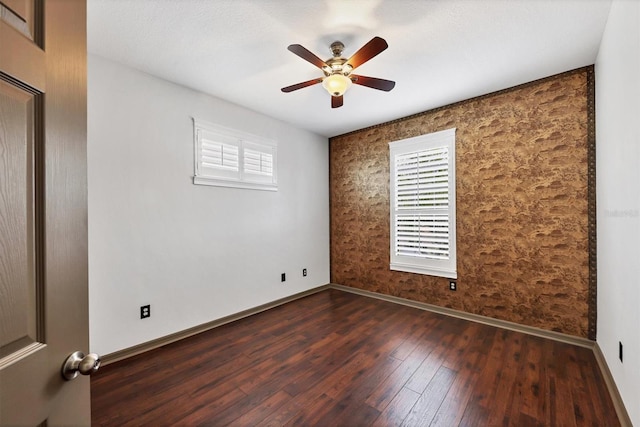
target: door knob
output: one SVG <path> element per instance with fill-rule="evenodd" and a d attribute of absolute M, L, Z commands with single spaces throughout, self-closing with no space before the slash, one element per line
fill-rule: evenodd
<path fill-rule="evenodd" d="M 78 373 L 85 375 L 90 375 L 99 369 L 101 363 L 100 356 L 94 353 L 90 353 L 86 355 L 80 351 L 76 351 L 68 356 L 63 365 L 62 370 L 62 375 L 65 380 L 71 380 L 77 377 Z"/>

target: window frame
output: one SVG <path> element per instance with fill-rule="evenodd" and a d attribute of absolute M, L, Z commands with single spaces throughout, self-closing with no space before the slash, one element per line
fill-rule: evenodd
<path fill-rule="evenodd" d="M 194 169 L 193 184 L 271 191 L 278 191 L 277 172 L 277 141 L 193 118 L 194 150 Z M 237 148 L 237 169 L 221 166 L 212 165 L 204 166 L 203 146 L 205 138 L 211 141 L 211 145 L 222 144 L 223 150 L 225 146 Z M 245 151 L 259 154 L 259 169 L 267 168 L 267 164 L 271 163 L 271 174 L 248 170 L 245 163 L 246 158 Z M 220 159 L 225 158 L 221 152 Z"/>
<path fill-rule="evenodd" d="M 400 271 L 457 279 L 456 228 L 456 202 L 455 137 L 456 127 L 389 143 L 390 182 L 390 270 Z M 446 146 L 448 153 L 448 205 L 447 209 L 429 207 L 413 209 L 405 209 L 405 212 L 411 212 L 415 215 L 430 215 L 446 213 L 448 218 L 448 246 L 449 254 L 448 259 L 437 259 L 426 257 L 399 255 L 396 250 L 398 229 L 397 224 L 397 217 L 402 215 L 403 209 L 397 209 L 397 160 L 398 156 L 414 153 L 421 153 Z"/>

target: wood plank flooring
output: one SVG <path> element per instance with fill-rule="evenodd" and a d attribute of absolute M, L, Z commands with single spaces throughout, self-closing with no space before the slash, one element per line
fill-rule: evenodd
<path fill-rule="evenodd" d="M 91 380 L 92 402 L 92 421 L 94 426 L 310 426 L 620 426 L 603 379 L 591 350 L 436 314 L 336 290 L 327 290 L 144 354 L 103 367 Z"/>

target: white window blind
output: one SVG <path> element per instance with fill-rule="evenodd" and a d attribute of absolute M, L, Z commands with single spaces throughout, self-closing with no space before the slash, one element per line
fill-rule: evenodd
<path fill-rule="evenodd" d="M 277 191 L 277 145 L 274 141 L 239 131 L 200 121 L 194 119 L 195 172 L 193 184 L 211 185 Z"/>
<path fill-rule="evenodd" d="M 245 143 L 244 148 L 244 177 L 246 181 L 261 183 L 268 183 L 272 180 L 274 173 L 274 158 L 275 154 L 272 146 L 249 143 Z"/>
<path fill-rule="evenodd" d="M 245 162 L 244 167 L 245 172 L 248 173 L 260 175 L 271 176 L 273 169 L 273 160 L 271 154 L 249 149 L 245 148 L 244 155 Z"/>
<path fill-rule="evenodd" d="M 455 129 L 444 131 L 390 143 L 391 175 L 391 269 L 456 278 L 455 237 Z"/>
<path fill-rule="evenodd" d="M 214 168 L 231 170 L 235 171 L 239 171 L 239 151 L 237 146 L 209 140 L 203 140 L 201 150 L 202 166 L 209 168 Z"/>
<path fill-rule="evenodd" d="M 240 180 L 240 148 L 239 141 L 232 137 L 222 134 L 215 133 L 208 129 L 202 128 L 196 129 L 196 151 L 197 157 L 196 172 L 196 176 L 214 178 L 228 180 Z"/>

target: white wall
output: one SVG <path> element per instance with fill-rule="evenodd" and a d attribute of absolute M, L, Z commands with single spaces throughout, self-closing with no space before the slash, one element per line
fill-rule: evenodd
<path fill-rule="evenodd" d="M 597 341 L 604 354 L 634 425 L 640 426 L 640 200 L 640 2 L 633 0 L 614 0 L 596 63 L 597 195 L 598 307 L 598 320 Z M 624 344 L 624 363 L 618 360 L 618 341 Z"/>
<path fill-rule="evenodd" d="M 328 283 L 329 265 L 328 139 L 224 101 L 159 79 L 90 54 L 88 60 L 88 171 L 90 326 L 91 351 L 104 355 L 201 324 Z M 193 185 L 193 134 L 191 117 L 273 139 L 278 142 L 278 191 L 274 192 Z M 151 304 L 151 318 L 139 320 L 139 306 Z M 288 273 L 286 282 L 279 281 L 281 272 Z M 302 277 L 302 268 L 308 268 L 308 277 Z"/>

